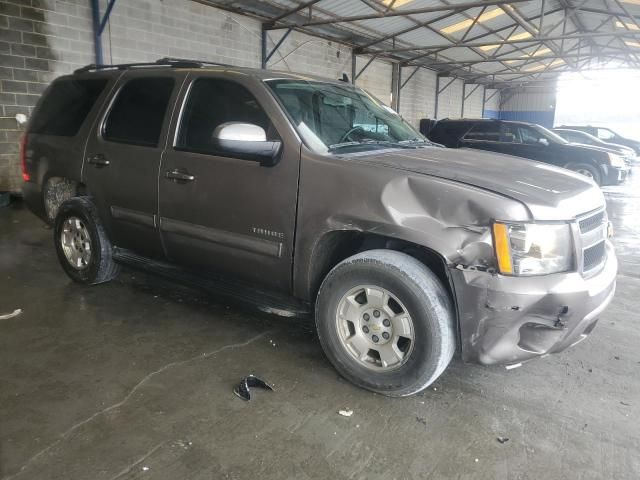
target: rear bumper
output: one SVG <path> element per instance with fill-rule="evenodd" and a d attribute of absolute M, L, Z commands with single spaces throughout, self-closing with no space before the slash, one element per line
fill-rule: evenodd
<path fill-rule="evenodd" d="M 556 274 L 537 277 L 509 277 L 476 271 L 452 269 L 451 273 L 456 291 L 463 356 L 463 360 L 485 364 L 515 364 L 540 356 L 561 351 L 583 340 L 593 329 L 599 316 L 613 298 L 616 283 L 617 261 L 611 243 L 606 241 L 606 260 L 599 272 L 590 278 L 585 278 L 579 273 Z"/>

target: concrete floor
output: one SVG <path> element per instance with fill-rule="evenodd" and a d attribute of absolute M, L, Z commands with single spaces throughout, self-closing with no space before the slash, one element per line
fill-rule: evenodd
<path fill-rule="evenodd" d="M 0 479 L 176 479 L 261 478 L 402 479 L 406 478 L 553 479 L 640 479 L 640 188 L 640 174 L 631 184 L 607 189 L 608 209 L 617 231 L 616 242 L 621 266 L 616 297 L 590 338 L 572 350 L 512 369 L 466 365 L 456 359 L 442 377 L 422 395 L 392 400 L 354 387 L 340 378 L 324 358 L 311 325 L 256 313 L 127 269 L 111 284 L 88 288 L 71 283 L 60 269 L 52 247 L 50 230 L 28 212 L 15 207 L 0 209 L 0 315 L 22 307 L 22 315 L 0 322 Z M 247 404 L 233 395 L 232 386 L 245 374 L 257 373 L 275 384 L 276 392 L 260 392 Z M 348 407 L 355 411 L 351 418 L 340 417 L 336 411 Z M 510 438 L 502 445 L 496 437 Z"/>

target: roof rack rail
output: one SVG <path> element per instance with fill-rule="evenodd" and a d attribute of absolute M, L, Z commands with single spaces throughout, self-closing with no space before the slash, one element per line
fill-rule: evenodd
<path fill-rule="evenodd" d="M 90 64 L 75 70 L 75 74 L 91 71 L 114 69 L 121 70 L 132 68 L 170 67 L 175 68 L 200 68 L 206 65 L 225 66 L 232 66 L 227 64 L 214 62 L 179 58 L 164 57 L 153 62 L 142 62 L 119 64 L 108 64 L 104 65 Z"/>

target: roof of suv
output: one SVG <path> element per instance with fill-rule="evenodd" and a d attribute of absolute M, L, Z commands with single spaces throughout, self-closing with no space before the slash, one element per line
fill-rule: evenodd
<path fill-rule="evenodd" d="M 438 121 L 438 123 L 442 122 L 461 123 L 490 123 L 497 122 L 510 124 L 527 125 L 527 126 L 536 125 L 531 123 L 522 121 L 516 121 L 496 119 L 487 119 L 483 118 L 477 119 L 470 118 L 452 119 L 446 118 Z"/>
<path fill-rule="evenodd" d="M 330 83 L 336 83 L 344 86 L 346 79 L 340 80 L 334 80 L 312 75 L 306 75 L 280 71 L 255 68 L 243 67 L 227 64 L 197 60 L 173 58 L 161 58 L 154 62 L 147 62 L 107 65 L 101 65 L 91 64 L 76 70 L 72 73 L 79 74 L 92 72 L 119 71 L 132 69 L 141 70 L 163 71 L 175 69 L 186 69 L 196 71 L 227 71 L 231 69 L 239 73 L 256 77 L 262 80 L 279 79 L 315 80 Z"/>

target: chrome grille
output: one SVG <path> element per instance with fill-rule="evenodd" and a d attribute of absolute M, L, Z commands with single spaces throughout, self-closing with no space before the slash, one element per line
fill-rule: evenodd
<path fill-rule="evenodd" d="M 604 240 L 592 246 L 583 250 L 583 269 L 585 272 L 591 270 L 601 264 L 604 259 L 605 253 L 605 242 Z"/>
<path fill-rule="evenodd" d="M 589 217 L 583 219 L 579 221 L 580 232 L 584 234 L 595 229 L 599 227 L 604 223 L 605 214 L 604 210 Z"/>

